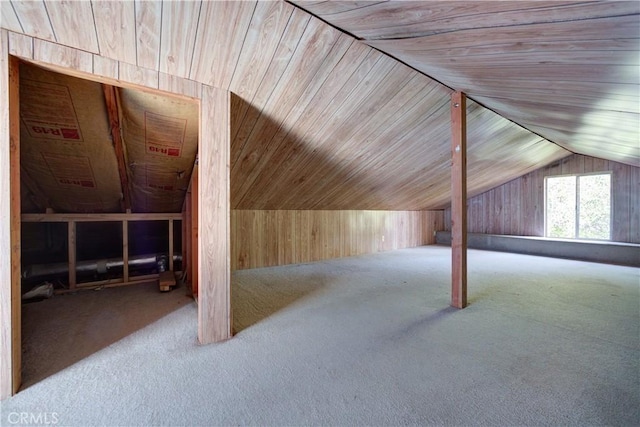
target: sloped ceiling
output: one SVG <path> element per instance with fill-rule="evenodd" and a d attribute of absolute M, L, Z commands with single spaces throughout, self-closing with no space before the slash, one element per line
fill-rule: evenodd
<path fill-rule="evenodd" d="M 573 152 L 640 166 L 639 116 L 640 102 L 640 2 L 630 1 L 530 1 L 380 1 L 360 2 L 294 1 L 295 4 L 366 43 L 453 88 L 464 91 L 470 97 L 507 118 Z"/>
<path fill-rule="evenodd" d="M 637 118 L 638 83 L 610 77 L 599 83 L 594 76 L 608 75 L 601 57 L 615 57 L 615 46 L 637 46 L 637 26 L 627 23 L 627 38 L 604 41 L 598 54 L 592 50 L 575 28 L 569 29 L 555 61 L 581 64 L 579 76 L 591 71 L 590 78 L 569 77 L 571 67 L 543 69 L 538 76 L 530 66 L 538 53 L 546 58 L 544 36 L 536 32 L 521 36 L 514 49 L 503 48 L 514 35 L 494 40 L 489 35 L 522 27 L 537 2 L 472 2 L 476 10 L 462 3 L 440 3 L 440 9 L 428 9 L 429 2 L 297 2 L 322 20 L 286 2 L 22 2 L 2 3 L 2 27 L 140 66 L 226 89 L 236 94 L 232 111 L 231 182 L 232 208 L 246 209 L 437 209 L 449 203 L 449 96 L 452 88 L 466 90 L 474 100 L 468 104 L 469 192 L 475 195 L 575 152 L 636 164 L 638 132 L 631 129 Z M 442 39 L 429 50 L 421 43 L 415 52 L 406 43 L 422 37 L 442 37 L 473 31 L 456 44 Z M 485 46 L 484 74 L 480 65 L 460 67 L 481 46 Z M 394 31 L 393 26 L 414 28 L 409 39 Z M 592 106 L 612 100 L 621 103 L 600 110 Z M 607 16 L 626 22 L 614 5 Z M 446 5 L 438 20 L 438 28 L 428 18 Z M 364 14 L 361 18 L 337 19 L 359 10 Z M 515 10 L 508 17 L 501 18 L 508 4 Z M 572 11 L 589 14 L 587 4 Z M 373 43 L 397 44 L 397 50 Z M 612 116 L 618 123 L 614 128 L 609 125 Z M 601 21 L 584 21 L 587 27 Z M 608 9 L 595 2 L 594 9 Z"/>

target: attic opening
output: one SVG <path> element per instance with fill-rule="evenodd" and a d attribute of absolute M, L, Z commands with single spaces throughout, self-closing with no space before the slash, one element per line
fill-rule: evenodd
<path fill-rule="evenodd" d="M 33 303 L 59 295 L 74 294 L 81 290 L 115 288 L 127 285 L 143 285 L 159 294 L 182 282 L 192 284 L 183 267 L 186 262 L 183 227 L 185 200 L 189 201 L 197 156 L 199 132 L 199 105 L 197 101 L 166 94 L 116 86 L 62 74 L 21 61 L 19 67 L 21 241 L 21 291 L 23 304 Z M 149 305 L 149 301 L 137 301 L 138 309 L 143 310 Z M 161 315 L 157 308 L 151 308 L 155 316 Z M 111 327 L 108 322 L 102 327 L 106 330 Z M 169 310 L 177 307 L 164 304 Z M 25 364 L 32 360 L 26 355 Z M 145 296 L 139 292 L 130 295 Z"/>

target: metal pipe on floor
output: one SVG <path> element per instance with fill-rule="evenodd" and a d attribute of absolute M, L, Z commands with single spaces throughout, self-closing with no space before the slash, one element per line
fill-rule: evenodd
<path fill-rule="evenodd" d="M 80 261 L 76 263 L 76 273 L 105 273 L 117 267 L 121 268 L 124 264 L 122 258 L 112 258 L 108 259 L 104 259 Z M 37 277 L 42 277 L 54 275 L 62 275 L 68 273 L 68 263 L 36 264 L 30 265 L 23 269 L 22 276 L 23 279 L 29 279 Z M 134 267 L 157 265 L 160 271 L 165 271 L 167 267 L 168 256 L 164 254 L 148 254 L 129 257 L 128 264 L 129 268 Z M 183 260 L 181 254 L 173 254 L 173 261 L 179 261 Z"/>

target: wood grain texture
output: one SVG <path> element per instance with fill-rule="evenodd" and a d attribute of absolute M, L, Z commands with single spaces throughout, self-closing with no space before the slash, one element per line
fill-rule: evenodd
<path fill-rule="evenodd" d="M 136 40 L 137 65 L 151 69 L 159 70 L 161 23 L 163 3 L 159 1 L 135 0 L 134 4 L 135 10 Z"/>
<path fill-rule="evenodd" d="M 207 51 L 207 55 L 194 56 L 190 72 L 191 78 L 216 87 L 228 90 L 236 68 L 238 60 L 244 44 L 246 34 L 256 6 L 257 1 L 230 2 L 203 2 L 200 18 L 205 25 L 199 30 L 196 36 L 194 51 L 199 52 Z M 216 40 L 216 43 L 211 43 L 211 40 Z"/>
<path fill-rule="evenodd" d="M 96 27 L 97 39 L 101 55 L 106 57 L 133 64 L 137 64 L 136 37 L 135 10 L 135 3 L 132 1 L 120 1 L 94 0 L 92 3 Z"/>
<path fill-rule="evenodd" d="M 441 230 L 444 225 L 443 211 L 325 211 L 263 210 L 231 210 L 232 239 L 231 244 L 231 269 L 237 270 L 308 262 L 385 251 L 434 243 L 434 231 Z"/>
<path fill-rule="evenodd" d="M 159 84 L 159 74 L 157 71 L 122 62 L 119 62 L 119 80 L 138 85 L 145 86 L 151 88 L 158 88 Z"/>
<path fill-rule="evenodd" d="M 627 243 L 640 243 L 640 213 L 637 187 L 640 188 L 640 168 L 606 160 L 580 155 L 572 155 L 552 164 L 534 171 L 510 182 L 469 199 L 468 204 L 468 232 L 508 235 L 544 236 L 544 177 L 549 176 L 612 171 L 612 240 Z M 445 212 L 445 228 L 451 230 L 450 213 L 449 207 Z M 482 216 L 482 212 L 489 213 Z"/>
<path fill-rule="evenodd" d="M 52 28 L 44 1 L 37 1 L 17 2 L 10 2 L 19 20 L 24 33 L 35 38 L 52 41 L 56 41 L 56 37 Z M 4 19 L 3 24 L 4 27 Z"/>
<path fill-rule="evenodd" d="M 189 78 L 192 59 L 194 58 L 194 47 L 195 39 L 198 28 L 201 5 L 201 1 L 192 1 L 186 2 L 177 1 L 173 2 L 163 2 L 162 7 L 162 27 L 160 45 L 160 66 L 159 71 L 185 78 Z"/>
<path fill-rule="evenodd" d="M 9 32 L 9 53 L 12 55 L 24 58 L 31 59 L 33 58 L 33 38 L 19 33 Z"/>
<path fill-rule="evenodd" d="M 9 1 L 2 1 L 0 4 L 0 26 L 8 30 L 18 32 L 22 34 L 23 30 L 18 18 L 12 5 Z"/>
<path fill-rule="evenodd" d="M 466 97 L 464 93 L 456 92 L 451 95 L 450 111 L 451 117 L 451 163 L 451 237 L 452 261 L 451 306 L 458 308 L 465 308 L 467 304 L 467 181 L 467 154 Z"/>
<path fill-rule="evenodd" d="M 92 54 L 81 50 L 75 49 L 58 44 L 33 38 L 33 60 L 46 63 L 87 73 L 92 73 L 93 69 L 93 59 Z"/>
<path fill-rule="evenodd" d="M 11 263 L 12 249 L 12 241 L 11 230 L 12 220 L 10 215 L 1 215 L 0 220 L 0 399 L 5 399 L 13 394 L 13 349 L 12 334 L 13 322 L 12 291 L 12 267 Z M 11 206 L 11 188 L 10 123 L 9 108 L 1 108 L 0 113 L 0 212 L 10 212 Z M 9 44 L 7 31 L 0 29 L 0 95 L 2 99 L 2 105 L 10 105 L 9 85 Z"/>
<path fill-rule="evenodd" d="M 230 97 L 229 92 L 207 86 L 203 88 L 201 103 L 201 122 L 199 142 L 198 181 L 199 190 L 198 213 L 198 336 L 201 345 L 231 338 L 230 275 L 230 202 L 229 197 Z"/>
<path fill-rule="evenodd" d="M 45 0 L 45 5 L 50 23 L 58 43 L 85 51 L 95 53 L 99 53 L 98 41 L 94 24 L 94 19 L 92 3 L 84 1 L 50 0 Z"/>

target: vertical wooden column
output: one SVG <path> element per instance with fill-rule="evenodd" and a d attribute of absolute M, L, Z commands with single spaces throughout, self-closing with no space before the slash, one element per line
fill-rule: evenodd
<path fill-rule="evenodd" d="M 0 399 L 4 399 L 17 392 L 21 384 L 21 291 L 20 268 L 20 149 L 19 114 L 19 63 L 16 58 L 8 57 L 8 33 L 0 29 L 0 103 L 2 107 L 0 111 L 0 212 L 4 213 L 0 217 Z"/>
<path fill-rule="evenodd" d="M 185 273 L 188 282 L 192 282 L 192 274 L 191 261 L 192 257 L 191 234 L 191 191 L 189 187 L 186 195 L 183 210 L 183 232 L 182 239 L 183 251 L 182 268 Z M 186 286 L 188 296 L 189 295 L 193 295 L 190 286 Z"/>
<path fill-rule="evenodd" d="M 451 187 L 452 200 L 451 205 L 451 223 L 452 229 L 451 233 L 452 261 L 452 282 L 451 305 L 457 308 L 464 308 L 467 304 L 467 210 L 466 201 L 467 197 L 466 174 L 466 95 L 461 92 L 454 92 L 451 97 L 451 119 L 452 133 L 451 148 L 452 152 Z"/>
<path fill-rule="evenodd" d="M 199 274 L 199 270 L 198 235 L 198 231 L 199 193 L 198 195 L 199 189 L 198 183 L 199 177 L 197 161 L 192 174 L 191 182 L 190 207 L 190 222 L 191 226 L 190 231 L 190 238 L 191 248 L 190 255 L 191 287 L 192 295 L 197 298 L 198 294 Z"/>
<path fill-rule="evenodd" d="M 230 92 L 206 86 L 204 86 L 201 99 L 198 180 L 198 298 L 198 336 L 200 343 L 205 344 L 220 341 L 231 337 L 230 276 L 230 205 L 229 192 L 230 158 Z M 193 188 L 192 197 L 196 194 Z"/>
<path fill-rule="evenodd" d="M 69 221 L 68 224 L 68 273 L 69 289 L 75 289 L 76 287 L 76 225 L 75 221 Z"/>
<path fill-rule="evenodd" d="M 124 220 L 122 223 L 122 242 L 123 242 L 122 246 L 123 268 L 123 282 L 125 283 L 129 281 L 129 260 L 128 227 L 128 221 Z"/>

